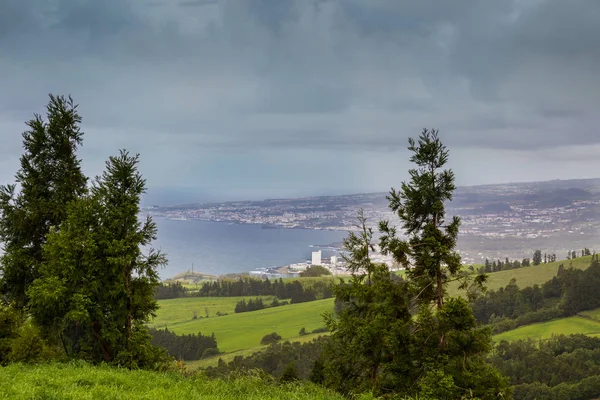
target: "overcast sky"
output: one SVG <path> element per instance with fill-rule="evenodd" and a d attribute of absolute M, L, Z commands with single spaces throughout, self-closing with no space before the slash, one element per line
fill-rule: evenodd
<path fill-rule="evenodd" d="M 0 0 L 0 183 L 11 182 L 18 165 L 24 121 L 44 110 L 48 93 L 71 94 L 80 107 L 85 135 L 81 155 L 88 175 L 100 174 L 105 159 L 122 148 L 141 153 L 141 168 L 150 188 L 147 201 L 165 203 L 205 200 L 247 199 L 388 190 L 407 178 L 407 137 L 417 136 L 423 127 L 437 127 L 450 152 L 459 185 L 600 176 L 600 1 L 596 0 L 418 0 L 247 0 Z"/>

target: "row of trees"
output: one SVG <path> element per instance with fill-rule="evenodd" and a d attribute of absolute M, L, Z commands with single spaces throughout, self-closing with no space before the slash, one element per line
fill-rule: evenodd
<path fill-rule="evenodd" d="M 247 312 L 259 310 L 266 308 L 265 304 L 261 298 L 256 298 L 255 300 L 249 299 L 247 302 L 244 298 L 236 303 L 235 309 L 235 313 Z"/>
<path fill-rule="evenodd" d="M 267 278 L 263 280 L 252 278 L 240 278 L 236 280 L 218 280 L 210 282 L 205 282 L 198 291 L 189 294 L 204 297 L 264 296 L 275 296 L 279 299 L 291 299 L 293 303 L 297 302 L 310 301 L 304 299 L 329 298 L 333 296 L 330 286 L 334 281 L 321 281 L 313 282 L 310 286 L 306 286 L 297 280 L 290 282 L 284 282 L 282 278 L 272 281 Z"/>
<path fill-rule="evenodd" d="M 190 361 L 210 357 L 219 354 L 217 343 L 214 333 L 210 336 L 205 336 L 200 333 L 184 335 L 177 335 L 166 328 L 163 330 L 150 328 L 149 332 L 152 338 L 151 341 L 153 345 L 165 348 L 170 355 L 176 359 Z"/>
<path fill-rule="evenodd" d="M 66 356 L 140 367 L 155 367 L 167 359 L 164 351 L 150 345 L 150 337 L 144 324 L 158 308 L 153 296 L 158 281 L 157 268 L 167 263 L 164 254 L 151 250 L 145 255 L 140 249 L 150 245 L 157 233 L 156 224 L 149 218 L 142 222 L 138 218 L 140 197 L 145 190 L 145 182 L 138 170 L 139 157 L 123 150 L 108 159 L 105 172 L 91 181 L 82 173 L 82 162 L 77 156 L 77 149 L 82 145 L 83 133 L 80 129 L 81 118 L 72 99 L 50 95 L 45 117 L 36 114 L 27 124 L 28 130 L 23 133 L 23 153 L 14 184 L 0 186 L 0 238 L 4 252 L 0 259 L 0 295 L 4 306 L 23 314 L 27 313 L 42 339 L 58 349 Z"/>

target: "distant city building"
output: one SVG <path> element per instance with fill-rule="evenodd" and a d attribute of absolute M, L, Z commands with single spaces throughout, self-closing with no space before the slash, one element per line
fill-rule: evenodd
<path fill-rule="evenodd" d="M 330 264 L 333 266 L 335 266 L 337 263 L 337 256 L 331 256 L 330 260 Z"/>
<path fill-rule="evenodd" d="M 318 250 L 320 251 L 312 252 L 312 265 L 320 265 L 322 264 L 321 251 L 322 250 Z"/>

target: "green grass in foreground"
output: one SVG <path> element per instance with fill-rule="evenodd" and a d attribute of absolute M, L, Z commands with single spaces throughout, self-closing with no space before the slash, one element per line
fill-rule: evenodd
<path fill-rule="evenodd" d="M 333 299 L 320 300 L 311 302 L 283 306 L 256 311 L 217 317 L 212 315 L 208 318 L 190 320 L 189 312 L 182 312 L 183 319 L 178 319 L 174 316 L 177 312 L 177 308 L 184 304 L 190 309 L 196 307 L 201 309 L 207 298 L 188 298 L 160 301 L 156 319 L 148 326 L 162 328 L 166 326 L 170 330 L 178 334 L 200 333 L 207 335 L 214 333 L 220 350 L 226 352 L 252 348 L 260 345 L 260 341 L 263 336 L 272 332 L 277 332 L 285 340 L 297 337 L 302 326 L 309 332 L 324 325 L 322 312 L 333 312 Z M 171 302 L 166 307 L 164 302 Z M 225 300 L 229 298 L 217 298 Z"/>
<path fill-rule="evenodd" d="M 510 331 L 504 332 L 493 337 L 496 342 L 503 340 L 510 341 L 529 338 L 536 339 L 548 339 L 554 334 L 563 334 L 567 335 L 574 334 L 582 334 L 593 335 L 600 334 L 600 322 L 589 318 L 585 318 L 581 316 L 575 316 L 554 320 L 542 323 L 538 323 L 521 327 Z M 600 315 L 600 309 L 597 309 L 592 312 Z"/>
<path fill-rule="evenodd" d="M 343 399 L 341 396 L 309 383 L 289 384 L 280 386 L 251 375 L 228 381 L 207 379 L 203 377 L 186 378 L 177 373 L 161 373 L 145 371 L 133 371 L 105 366 L 94 367 L 83 363 L 77 364 L 56 364 L 33 366 L 15 364 L 0 368 L 0 399 L 132 399 L 160 399 L 164 400 L 199 399 Z"/>

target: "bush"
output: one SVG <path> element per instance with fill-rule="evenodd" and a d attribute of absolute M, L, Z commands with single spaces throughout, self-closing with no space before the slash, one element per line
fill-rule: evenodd
<path fill-rule="evenodd" d="M 324 333 L 329 331 L 326 327 L 323 327 L 315 329 L 311 332 L 314 334 L 319 333 Z"/>
<path fill-rule="evenodd" d="M 285 368 L 279 380 L 280 383 L 289 383 L 298 380 L 298 378 L 296 368 L 294 363 L 289 363 Z"/>
<path fill-rule="evenodd" d="M 8 341 L 10 349 L 6 359 L 10 362 L 37 363 L 58 359 L 60 355 L 59 351 L 55 348 L 49 346 L 47 342 L 42 338 L 40 330 L 30 322 L 27 322 L 18 329 L 16 337 Z"/>
<path fill-rule="evenodd" d="M 212 357 L 220 354 L 219 350 L 215 348 L 209 348 L 205 350 L 202 355 L 202 359 L 204 359 Z"/>
<path fill-rule="evenodd" d="M 282 337 L 275 332 L 268 334 L 263 337 L 260 342 L 261 345 L 266 345 L 275 343 L 282 339 Z"/>
<path fill-rule="evenodd" d="M 299 335 L 302 336 L 306 335 L 307 333 L 305 328 L 303 327 L 302 327 L 299 332 Z"/>
<path fill-rule="evenodd" d="M 300 272 L 300 277 L 318 277 L 324 275 L 331 275 L 331 272 L 327 268 L 320 265 L 311 265 L 304 271 Z"/>

